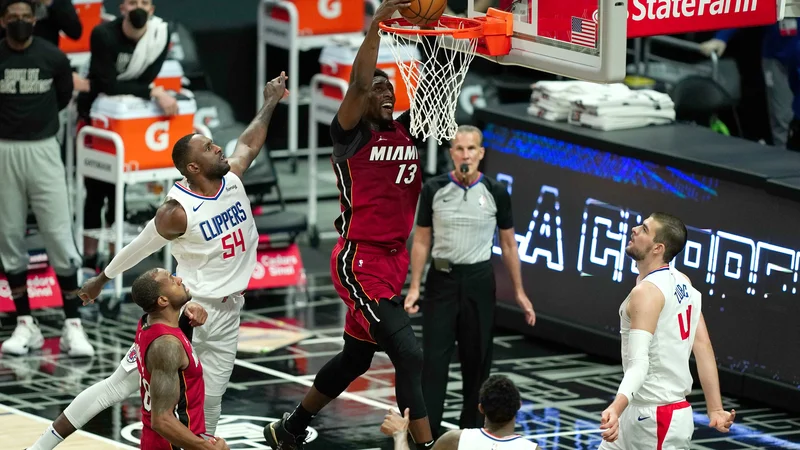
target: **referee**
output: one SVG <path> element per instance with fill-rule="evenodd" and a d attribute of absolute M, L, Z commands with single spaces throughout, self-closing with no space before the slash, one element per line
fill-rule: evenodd
<path fill-rule="evenodd" d="M 479 172 L 478 166 L 484 155 L 481 130 L 473 126 L 461 125 L 451 145 L 450 155 L 457 170 L 430 179 L 422 188 L 411 257 L 411 285 L 405 301 L 405 309 L 410 313 L 417 313 L 422 271 L 430 251 L 433 259 L 426 280 L 426 299 L 422 302 L 423 324 L 423 391 L 432 432 L 438 435 L 449 376 L 449 365 L 458 340 L 462 377 L 463 407 L 459 423 L 460 428 L 482 427 L 483 421 L 478 406 L 480 387 L 490 374 L 496 298 L 494 272 L 490 261 L 495 231 L 498 227 L 503 259 L 514 285 L 516 301 L 525 312 L 526 323 L 533 325 L 535 321 L 534 310 L 523 289 L 509 193 L 503 185 Z"/>

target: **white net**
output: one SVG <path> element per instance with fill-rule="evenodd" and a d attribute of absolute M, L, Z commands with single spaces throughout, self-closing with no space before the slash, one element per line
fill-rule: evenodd
<path fill-rule="evenodd" d="M 411 134 L 419 138 L 435 138 L 439 144 L 455 137 L 458 125 L 455 120 L 457 101 L 469 67 L 476 54 L 478 38 L 454 38 L 450 35 L 422 36 L 415 34 L 404 34 L 381 30 L 381 35 L 391 50 L 404 81 L 410 102 Z M 417 52 L 422 56 L 421 62 L 414 56 Z"/>

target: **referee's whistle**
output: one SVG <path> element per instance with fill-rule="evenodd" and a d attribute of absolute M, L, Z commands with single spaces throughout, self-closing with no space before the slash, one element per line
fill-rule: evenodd
<path fill-rule="evenodd" d="M 469 165 L 465 163 L 464 163 L 460 165 L 460 172 L 464 174 L 467 174 L 469 170 Z"/>

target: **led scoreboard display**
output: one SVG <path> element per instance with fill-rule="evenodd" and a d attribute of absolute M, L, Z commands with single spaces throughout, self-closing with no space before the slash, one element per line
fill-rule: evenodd
<path fill-rule="evenodd" d="M 515 227 L 526 290 L 538 313 L 618 337 L 619 320 L 618 307 L 635 283 L 637 268 L 624 252 L 632 229 L 654 211 L 665 211 L 679 216 L 690 230 L 686 248 L 673 262 L 703 295 L 703 311 L 721 367 L 798 386 L 800 382 L 800 358 L 795 357 L 800 339 L 800 298 L 798 276 L 800 265 L 800 212 L 797 203 L 771 195 L 762 190 L 637 159 L 582 146 L 488 122 L 484 128 L 486 155 L 483 171 L 506 184 L 511 193 Z M 513 303 L 513 294 L 499 256 L 494 256 L 498 280 L 498 298 Z M 501 254 L 497 241 L 493 253 Z"/>

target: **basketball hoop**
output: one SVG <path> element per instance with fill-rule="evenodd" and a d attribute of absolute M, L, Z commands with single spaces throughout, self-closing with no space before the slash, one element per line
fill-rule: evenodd
<path fill-rule="evenodd" d="M 457 101 L 470 64 L 477 53 L 493 56 L 508 53 L 513 23 L 513 15 L 491 8 L 486 16 L 473 19 L 443 16 L 436 22 L 425 28 L 417 27 L 402 17 L 379 22 L 380 34 L 388 44 L 403 78 L 411 104 L 410 108 L 411 134 L 419 138 L 435 138 L 439 144 L 455 137 L 458 125 L 455 121 Z M 418 61 L 414 54 L 417 47 L 424 60 Z"/>

